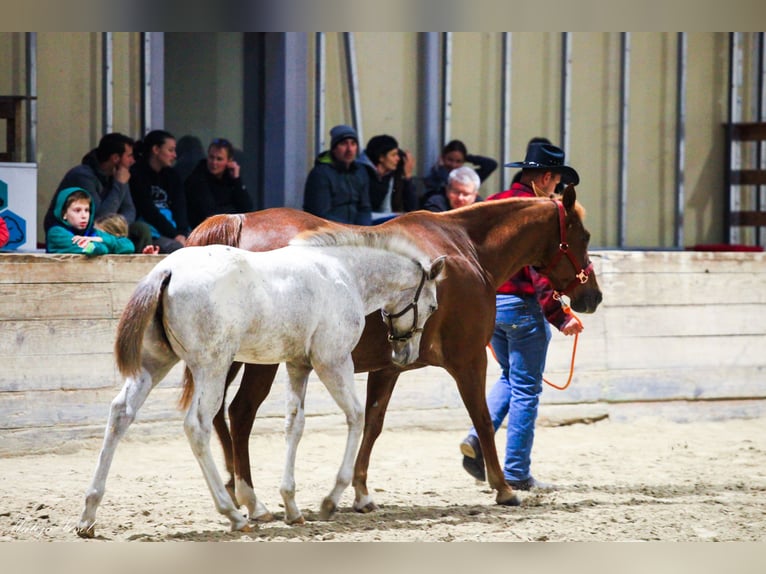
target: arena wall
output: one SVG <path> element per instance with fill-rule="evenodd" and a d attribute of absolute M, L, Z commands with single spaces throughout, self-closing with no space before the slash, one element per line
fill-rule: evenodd
<path fill-rule="evenodd" d="M 599 251 L 591 254 L 605 298 L 595 315 L 580 316 L 586 329 L 578 340 L 572 384 L 563 392 L 547 387 L 542 396 L 544 418 L 575 409 L 579 420 L 647 414 L 680 419 L 701 413 L 718 418 L 766 415 L 766 331 L 763 320 L 766 304 L 766 253 L 667 251 Z M 110 403 L 122 385 L 112 355 L 116 325 L 124 304 L 138 280 L 158 262 L 157 256 L 105 256 L 88 259 L 79 256 L 36 254 L 0 254 L 0 457 L 36 449 L 54 449 L 73 441 L 102 435 Z M 431 367 L 403 374 L 390 404 L 388 422 L 409 420 L 417 409 L 463 409 L 454 381 L 441 368 Z M 182 368 L 178 365 L 149 397 L 130 433 L 162 433 L 171 427 L 182 434 L 182 414 L 177 407 Z M 545 377 L 559 385 L 567 381 L 574 340 L 554 332 Z M 334 415 L 339 411 L 321 384 L 312 376 L 306 405 L 308 417 Z M 284 401 L 284 368 L 259 413 L 259 420 L 267 420 L 280 427 Z M 491 357 L 487 381 L 490 386 L 499 372 Z M 365 374 L 355 376 L 360 397 L 364 396 Z"/>

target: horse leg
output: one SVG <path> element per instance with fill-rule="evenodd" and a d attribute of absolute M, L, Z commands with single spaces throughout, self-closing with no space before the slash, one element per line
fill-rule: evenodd
<path fill-rule="evenodd" d="M 249 531 L 250 527 L 247 519 L 235 505 L 225 487 L 216 467 L 210 446 L 210 437 L 212 433 L 212 422 L 223 401 L 224 385 L 222 384 L 228 364 L 219 371 L 189 366 L 194 376 L 195 386 L 191 403 L 184 420 L 184 428 L 192 450 L 199 464 L 218 511 L 229 518 L 232 531 Z"/>
<path fill-rule="evenodd" d="M 257 410 L 270 392 L 279 365 L 256 365 L 246 364 L 240 387 L 229 407 L 229 419 L 231 425 L 236 502 L 247 507 L 250 521 L 267 522 L 273 520 L 273 515 L 256 496 L 253 485 L 249 455 L 249 440 Z"/>
<path fill-rule="evenodd" d="M 287 444 L 285 466 L 280 490 L 285 506 L 285 523 L 290 524 L 303 524 L 305 520 L 295 501 L 295 482 L 294 473 L 297 448 L 305 426 L 305 396 L 308 378 L 312 368 L 299 364 L 287 363 L 288 381 L 286 396 L 286 440 Z"/>
<path fill-rule="evenodd" d="M 458 368 L 449 369 L 457 384 L 458 390 L 478 436 L 486 467 L 488 482 L 491 488 L 497 491 L 496 502 L 503 505 L 516 506 L 521 503 L 505 480 L 498 458 L 494 437 L 494 429 L 486 402 L 486 393 L 485 389 L 487 360 L 485 352 L 475 360 Z"/>
<path fill-rule="evenodd" d="M 337 510 L 341 496 L 350 483 L 352 478 L 354 461 L 362 434 L 363 414 L 361 404 L 355 392 L 353 376 L 354 368 L 350 354 L 337 368 L 324 365 L 315 365 L 317 375 L 325 385 L 335 401 L 345 414 L 348 430 L 347 440 L 342 462 L 336 477 L 336 483 L 329 495 L 322 502 L 319 515 L 320 520 L 329 520 Z"/>
<path fill-rule="evenodd" d="M 173 355 L 164 357 L 164 361 L 154 361 L 144 360 L 141 372 L 138 377 L 128 377 L 121 390 L 111 403 L 105 434 L 94 475 L 86 493 L 85 506 L 76 529 L 77 535 L 84 538 L 92 538 L 95 534 L 95 520 L 97 509 L 104 495 L 106 479 L 118 444 L 135 418 L 137 413 L 156 384 L 160 382 L 178 359 Z"/>
<path fill-rule="evenodd" d="M 354 510 L 363 513 L 368 513 L 379 509 L 368 492 L 367 483 L 367 475 L 371 452 L 375 442 L 381 433 L 387 408 L 400 372 L 396 367 L 368 373 L 364 427 L 363 435 L 354 469 L 353 485 L 355 490 Z"/>
<path fill-rule="evenodd" d="M 233 363 L 230 368 L 226 378 L 222 403 L 221 407 L 216 414 L 213 420 L 213 425 L 220 442 L 223 451 L 226 469 L 229 474 L 229 480 L 226 485 L 227 490 L 235 503 L 236 503 L 235 491 L 234 468 L 232 446 L 232 439 L 225 418 L 225 401 L 226 391 L 237 374 L 243 363 Z"/>

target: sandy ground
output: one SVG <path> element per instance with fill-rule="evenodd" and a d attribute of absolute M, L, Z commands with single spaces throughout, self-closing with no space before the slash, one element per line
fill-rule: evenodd
<path fill-rule="evenodd" d="M 308 520 L 304 526 L 284 525 L 279 490 L 285 444 L 277 425 L 257 426 L 251 444 L 257 493 L 278 519 L 249 533 L 228 533 L 228 521 L 217 513 L 180 425 L 169 426 L 163 436 L 129 435 L 118 448 L 96 524 L 97 541 L 410 541 L 766 541 L 766 418 L 717 422 L 674 423 L 648 418 L 627 422 L 604 421 L 538 429 L 532 472 L 541 480 L 555 482 L 561 489 L 548 493 L 520 493 L 522 505 L 513 509 L 494 505 L 494 493 L 468 476 L 461 468 L 458 444 L 465 431 L 465 412 L 454 410 L 409 412 L 384 431 L 374 450 L 368 483 L 380 510 L 363 516 L 352 511 L 353 490 L 345 492 L 338 515 L 329 523 L 315 520 L 319 504 L 331 487 L 346 437 L 340 417 L 308 418 L 296 468 L 297 500 Z M 96 440 L 62 446 L 59 452 L 0 459 L 0 541 L 79 541 L 73 532 L 101 443 Z M 501 431 L 496 438 L 502 453 L 505 435 Z"/>

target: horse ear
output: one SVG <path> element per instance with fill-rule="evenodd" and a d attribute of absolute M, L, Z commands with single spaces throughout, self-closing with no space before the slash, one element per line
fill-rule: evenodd
<path fill-rule="evenodd" d="M 445 266 L 447 257 L 446 255 L 440 256 L 432 262 L 428 278 L 429 280 L 433 280 L 437 278 L 443 271 Z"/>
<path fill-rule="evenodd" d="M 575 204 L 576 198 L 576 193 L 574 185 L 570 184 L 565 188 L 562 198 L 564 207 L 565 207 L 566 211 L 570 211 Z"/>

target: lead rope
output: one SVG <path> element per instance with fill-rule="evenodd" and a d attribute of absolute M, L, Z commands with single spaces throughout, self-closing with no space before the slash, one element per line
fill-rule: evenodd
<path fill-rule="evenodd" d="M 550 386 L 558 390 L 562 391 L 568 388 L 571 383 L 573 376 L 576 353 L 579 335 L 579 333 L 575 333 L 574 336 L 573 346 L 571 358 L 569 375 L 566 383 L 562 386 L 557 385 L 549 381 L 543 377 L 543 381 Z M 562 303 L 562 306 L 565 313 L 572 316 L 581 326 L 582 324 L 581 320 L 572 312 L 570 307 Z M 497 358 L 490 344 L 487 346 L 496 362 L 497 362 Z"/>

